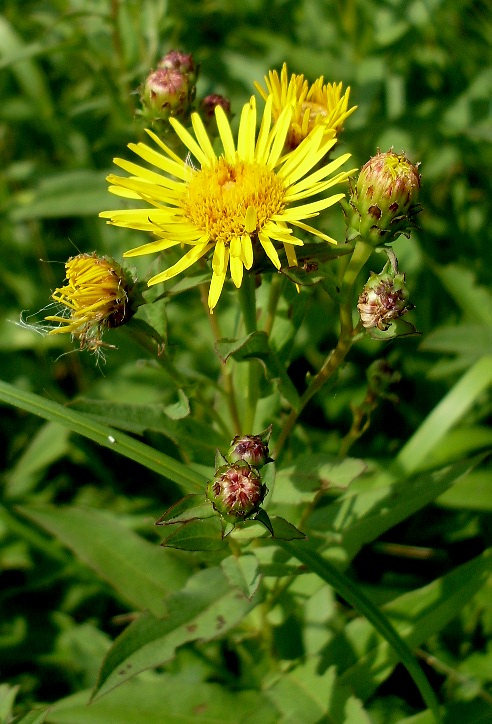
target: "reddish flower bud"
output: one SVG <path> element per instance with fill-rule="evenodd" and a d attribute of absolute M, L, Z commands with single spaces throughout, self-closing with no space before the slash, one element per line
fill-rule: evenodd
<path fill-rule="evenodd" d="M 225 111 L 226 115 L 230 117 L 231 113 L 231 105 L 229 100 L 218 94 L 211 94 L 203 98 L 200 104 L 200 112 L 204 121 L 211 121 L 215 116 L 215 109 L 218 105 Z"/>
<path fill-rule="evenodd" d="M 212 502 L 213 506 L 222 516 L 226 521 L 234 523 L 246 519 L 258 511 L 267 491 L 266 486 L 262 483 L 260 475 L 257 470 L 244 461 L 234 463 L 222 466 L 218 468 L 212 481 L 207 484 L 206 493 L 208 499 Z"/>
<path fill-rule="evenodd" d="M 372 242 L 375 246 L 390 243 L 401 234 L 408 234 L 414 223 L 415 217 L 421 209 L 417 202 L 421 178 L 418 172 L 418 165 L 414 165 L 403 155 L 389 151 L 385 153 L 379 152 L 363 166 L 351 195 L 351 206 L 353 210 L 349 223 L 364 239 Z"/>
<path fill-rule="evenodd" d="M 188 54 L 178 50 L 171 50 L 162 58 L 158 64 L 158 68 L 168 69 L 177 71 L 182 74 L 187 76 L 188 81 L 192 86 L 196 83 L 199 68 L 196 64 L 192 54 Z"/>
<path fill-rule="evenodd" d="M 144 109 L 143 115 L 152 121 L 161 120 L 167 120 L 171 117 L 182 117 L 190 112 L 194 86 L 190 87 L 189 81 L 186 75 L 177 70 L 166 68 L 159 68 L 148 75 L 142 89 L 141 98 Z"/>
<path fill-rule="evenodd" d="M 264 442 L 261 436 L 257 435 L 247 435 L 243 436 L 235 436 L 232 442 L 228 453 L 226 457 L 232 463 L 240 461 L 244 461 L 256 468 L 260 468 L 269 461 L 269 451 L 268 444 Z"/>

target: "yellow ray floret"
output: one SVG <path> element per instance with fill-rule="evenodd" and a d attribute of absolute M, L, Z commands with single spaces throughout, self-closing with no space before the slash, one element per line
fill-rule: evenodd
<path fill-rule="evenodd" d="M 317 126 L 323 127 L 324 140 L 333 139 L 334 145 L 345 120 L 356 110 L 356 106 L 348 108 L 350 92 L 350 87 L 342 94 L 342 83 L 333 83 L 325 84 L 323 75 L 310 85 L 303 75 L 293 74 L 289 77 L 285 62 L 279 77 L 278 71 L 271 71 L 265 77 L 266 91 L 259 83 L 255 83 L 256 88 L 265 101 L 271 95 L 273 99 L 272 111 L 274 120 L 278 118 L 286 107 L 292 107 L 292 116 L 286 140 L 287 147 L 293 149 Z"/>
<path fill-rule="evenodd" d="M 294 246 L 304 243 L 291 233 L 296 226 L 332 243 L 331 238 L 304 223 L 340 199 L 343 194 L 318 198 L 332 185 L 346 180 L 351 172 L 330 176 L 349 156 L 322 166 L 322 160 L 333 143 L 325 138 L 322 129 L 315 129 L 292 151 L 285 155 L 284 148 L 294 109 L 289 105 L 281 111 L 272 126 L 273 96 L 268 96 L 257 133 L 257 110 L 254 96 L 243 107 L 236 141 L 226 115 L 220 105 L 214 110 L 223 153 L 216 154 L 199 114 L 191 114 L 193 135 L 174 118 L 170 118 L 170 125 L 197 162 L 182 161 L 153 134 L 148 132 L 164 153 L 153 150 L 144 143 L 130 144 L 130 148 L 142 159 L 164 173 L 160 173 L 121 159 L 115 159 L 115 163 L 131 175 L 127 177 L 109 175 L 110 191 L 125 198 L 140 199 L 147 204 L 146 208 L 102 212 L 101 216 L 114 225 L 153 232 L 158 239 L 126 252 L 125 257 L 161 251 L 178 245 L 190 247 L 177 263 L 150 279 L 148 285 L 165 281 L 184 271 L 201 258 L 212 252 L 212 274 L 208 302 L 211 311 L 218 302 L 228 271 L 236 287 L 241 285 L 244 271 L 251 269 L 256 254 L 265 254 L 277 269 L 281 266 L 278 251 L 283 246 L 289 266 L 297 264 Z"/>

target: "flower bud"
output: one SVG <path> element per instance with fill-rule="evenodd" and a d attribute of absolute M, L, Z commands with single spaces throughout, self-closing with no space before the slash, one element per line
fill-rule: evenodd
<path fill-rule="evenodd" d="M 182 74 L 187 76 L 188 81 L 190 85 L 195 85 L 197 80 L 199 67 L 196 65 L 192 54 L 188 54 L 178 50 L 171 50 L 162 58 L 158 64 L 158 68 L 168 69 L 177 71 Z"/>
<path fill-rule="evenodd" d="M 392 242 L 401 234 L 409 235 L 410 229 L 415 226 L 414 219 L 421 209 L 417 202 L 421 178 L 418 172 L 418 164 L 414 165 L 403 155 L 389 151 L 385 153 L 379 152 L 364 165 L 359 174 L 355 187 L 352 191 L 350 203 L 353 210 L 348 224 L 365 239 L 376 246 Z"/>
<path fill-rule="evenodd" d="M 57 288 L 52 294 L 52 298 L 60 308 L 60 314 L 45 317 L 47 321 L 56 322 L 60 325 L 50 330 L 49 334 L 69 333 L 80 342 L 80 348 L 96 351 L 105 344 L 101 342 L 104 331 L 123 325 L 132 317 L 142 300 L 136 289 L 135 283 L 130 274 L 110 257 L 100 257 L 94 254 L 80 254 L 69 259 L 65 264 L 67 285 Z"/>
<path fill-rule="evenodd" d="M 195 93 L 194 81 L 190 79 L 187 73 L 171 67 L 160 67 L 151 72 L 145 81 L 141 89 L 141 100 L 144 107 L 142 115 L 151 121 L 167 121 L 171 116 L 183 118 L 191 112 L 191 107 Z"/>
<path fill-rule="evenodd" d="M 212 502 L 213 506 L 222 516 L 226 521 L 234 523 L 246 519 L 258 511 L 268 489 L 262 482 L 259 472 L 244 461 L 239 461 L 234 463 L 225 465 L 218 468 L 212 481 L 207 484 L 206 493 L 208 499 Z"/>
<path fill-rule="evenodd" d="M 263 441 L 261 435 L 250 435 L 240 436 L 238 435 L 232 440 L 230 449 L 226 456 L 228 461 L 232 463 L 243 461 L 256 468 L 260 468 L 270 461 L 268 443 Z"/>
<path fill-rule="evenodd" d="M 376 328 L 382 331 L 386 331 L 393 321 L 404 315 L 412 306 L 407 304 L 409 294 L 405 284 L 405 275 L 391 271 L 387 271 L 388 263 L 380 274 L 372 273 L 359 298 L 357 306 L 363 326 L 367 329 Z"/>
<path fill-rule="evenodd" d="M 215 119 L 215 109 L 218 105 L 223 109 L 227 117 L 231 118 L 231 105 L 228 99 L 218 94 L 210 94 L 201 100 L 199 110 L 200 115 L 206 127 L 209 128 L 213 123 Z"/>

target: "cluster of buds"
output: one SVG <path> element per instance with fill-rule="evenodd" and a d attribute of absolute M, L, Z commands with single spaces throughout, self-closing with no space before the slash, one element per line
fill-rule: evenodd
<path fill-rule="evenodd" d="M 229 100 L 219 94 L 213 93 L 206 96 L 199 103 L 195 104 L 196 86 L 199 71 L 199 67 L 195 62 L 193 56 L 178 50 L 170 50 L 159 62 L 156 69 L 152 70 L 140 88 L 140 96 L 142 107 L 140 114 L 146 121 L 158 126 L 172 117 L 178 118 L 182 122 L 187 122 L 196 106 L 199 113 L 207 129 L 214 130 L 215 118 L 215 108 L 220 105 L 228 117 L 232 114 Z"/>
<path fill-rule="evenodd" d="M 236 523 L 246 519 L 259 512 L 262 503 L 268 491 L 261 478 L 260 469 L 272 459 L 269 457 L 268 442 L 272 428 L 268 428 L 264 433 L 257 435 L 236 436 L 231 443 L 231 447 L 224 458 L 219 452 L 216 459 L 216 470 L 213 479 L 207 484 L 206 495 L 217 512 L 229 523 Z"/>
<path fill-rule="evenodd" d="M 143 107 L 142 115 L 150 122 L 168 121 L 170 117 L 185 118 L 191 111 L 196 92 L 196 83 L 198 75 L 198 69 L 191 54 L 186 54 L 180 51 L 170 50 L 161 60 L 158 64 L 157 69 L 152 71 L 145 80 L 140 89 L 141 100 Z"/>
<path fill-rule="evenodd" d="M 351 235 L 359 236 L 376 246 L 392 243 L 400 234 L 409 235 L 410 230 L 415 227 L 415 218 L 422 208 L 417 202 L 421 179 L 417 165 L 412 164 L 403 154 L 397 154 L 391 150 L 385 153 L 379 152 L 362 167 L 355 186 L 352 190 L 350 201 L 349 229 Z"/>
<path fill-rule="evenodd" d="M 415 329 L 410 323 L 401 321 L 401 317 L 414 307 L 409 302 L 409 293 L 405 283 L 405 275 L 398 272 L 389 260 L 380 274 L 372 272 L 359 297 L 357 307 L 363 327 L 375 338 L 382 338 L 381 333 L 390 332 L 386 336 L 391 337 L 414 333 Z"/>

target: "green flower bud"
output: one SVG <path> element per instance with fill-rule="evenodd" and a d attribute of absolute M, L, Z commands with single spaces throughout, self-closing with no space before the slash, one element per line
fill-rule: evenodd
<path fill-rule="evenodd" d="M 196 64 L 192 54 L 187 54 L 181 51 L 175 50 L 171 50 L 162 58 L 158 64 L 158 68 L 174 70 L 186 76 L 190 85 L 195 85 L 197 80 L 199 68 Z"/>
<path fill-rule="evenodd" d="M 262 482 L 259 472 L 244 461 L 240 461 L 225 465 L 218 468 L 212 481 L 207 484 L 206 495 L 214 507 L 226 521 L 233 523 L 246 519 L 258 511 L 267 493 L 267 488 Z"/>
<path fill-rule="evenodd" d="M 256 468 L 260 468 L 270 461 L 268 444 L 258 435 L 246 435 L 244 436 L 235 436 L 231 443 L 231 446 L 226 456 L 228 461 L 232 463 L 243 461 Z"/>
<path fill-rule="evenodd" d="M 405 285 L 405 276 L 392 270 L 388 271 L 389 262 L 380 274 L 372 273 L 359 298 L 357 306 L 363 326 L 367 329 L 376 328 L 382 331 L 386 331 L 393 321 L 404 315 L 412 306 L 408 304 L 409 293 Z"/>
<path fill-rule="evenodd" d="M 141 99 L 144 109 L 142 114 L 150 121 L 168 120 L 171 116 L 184 118 L 191 110 L 191 105 L 194 94 L 194 85 L 190 85 L 187 75 L 177 70 L 169 68 L 159 68 L 148 75 L 141 91 Z"/>
<path fill-rule="evenodd" d="M 379 152 L 362 167 L 355 186 L 352 190 L 350 202 L 351 210 L 349 225 L 353 230 L 375 246 L 390 243 L 402 234 L 409 235 L 410 230 L 415 226 L 414 219 L 421 209 L 417 202 L 421 178 L 418 172 L 418 164 L 414 165 L 403 155 L 389 151 L 385 153 Z"/>

